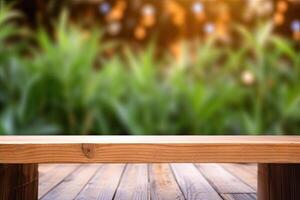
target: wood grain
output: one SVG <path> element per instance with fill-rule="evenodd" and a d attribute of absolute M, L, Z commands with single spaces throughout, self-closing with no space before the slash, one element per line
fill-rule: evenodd
<path fill-rule="evenodd" d="M 236 177 L 240 179 L 244 182 L 250 186 L 256 191 L 257 189 L 257 169 L 256 165 L 240 164 L 222 164 L 221 166 Z"/>
<path fill-rule="evenodd" d="M 66 164 L 64 165 L 53 165 L 53 167 L 44 174 L 40 174 L 40 178 L 39 189 L 38 197 L 41 198 L 53 188 L 58 185 L 75 170 L 80 166 L 77 164 Z M 42 166 L 41 171 L 44 171 L 44 164 L 43 167 Z"/>
<path fill-rule="evenodd" d="M 42 166 L 44 167 L 42 168 L 39 167 L 38 169 L 39 173 L 39 177 L 40 177 L 46 174 L 58 165 L 60 164 L 46 164 Z"/>
<path fill-rule="evenodd" d="M 217 170 L 215 165 L 206 165 L 207 171 L 215 171 L 221 178 L 225 172 L 225 177 L 217 180 L 213 179 L 209 181 L 205 178 L 193 164 L 154 164 L 129 165 L 125 169 L 125 164 L 112 164 L 100 165 L 98 170 L 85 184 L 79 183 L 80 189 L 78 185 L 73 184 L 74 180 L 78 180 L 82 174 L 89 174 L 90 167 L 79 170 L 80 165 L 72 165 L 68 164 L 60 165 L 56 165 L 41 164 L 39 171 L 47 172 L 43 175 L 40 174 L 40 191 L 48 185 L 47 194 L 49 191 L 71 191 L 73 198 L 75 191 L 80 191 L 75 200 L 85 200 L 90 199 L 105 200 L 117 198 L 123 195 L 123 199 L 143 199 L 147 197 L 152 200 L 174 200 L 197 199 L 205 199 L 208 195 L 209 199 L 219 199 L 219 196 L 214 196 L 217 191 L 212 189 L 217 185 L 229 185 L 230 190 L 225 189 L 233 193 L 219 194 L 224 200 L 252 200 L 256 199 L 255 193 L 241 193 L 241 187 L 231 183 L 231 177 L 227 175 L 229 171 L 221 170 Z M 247 169 L 251 174 L 256 169 L 256 165 L 235 164 L 233 169 Z M 66 199 L 63 194 L 55 199 Z M 237 174 L 237 178 L 244 182 L 246 181 Z M 64 190 L 62 190 L 62 184 L 69 187 Z M 224 164 L 218 166 L 223 169 Z M 186 191 L 184 196 L 182 191 Z M 198 192 L 203 193 L 198 195 Z M 117 196 L 117 189 L 119 191 Z M 175 166 L 172 168 L 169 166 Z M 75 176 L 79 176 L 77 179 Z"/>
<path fill-rule="evenodd" d="M 300 200 L 300 164 L 260 164 L 258 167 L 258 200 Z"/>
<path fill-rule="evenodd" d="M 193 164 L 172 164 L 171 166 L 174 174 L 181 189 L 186 199 L 189 200 L 205 199 L 206 200 L 221 200 L 220 196 L 218 194 L 209 183 L 199 172 Z"/>
<path fill-rule="evenodd" d="M 300 136 L 199 136 L 0 136 L 0 163 L 95 163 L 99 162 L 104 163 L 142 163 L 146 162 L 159 163 L 184 163 L 188 162 L 223 163 L 230 163 L 234 162 L 245 163 L 300 163 Z"/>
<path fill-rule="evenodd" d="M 8 200 L 12 199 L 25 200 L 31 199 L 34 200 L 38 198 L 38 164 L 11 164 L 7 165 L 0 165 L 0 200 Z"/>
<path fill-rule="evenodd" d="M 147 164 L 128 164 L 126 168 L 123 176 L 114 199 L 117 200 L 147 200 L 149 199 L 148 180 L 148 169 Z"/>
<path fill-rule="evenodd" d="M 224 200 L 256 200 L 257 198 L 256 199 L 256 194 L 223 194 L 221 195 Z"/>
<path fill-rule="evenodd" d="M 59 199 L 68 200 L 72 200 L 75 198 L 94 175 L 97 171 L 99 169 L 100 165 L 92 164 L 90 165 L 82 165 L 65 178 L 52 190 L 51 190 L 45 195 L 40 199 L 45 200 L 50 200 Z"/>
<path fill-rule="evenodd" d="M 219 193 L 255 193 L 255 190 L 228 172 L 222 167 L 220 165 L 214 164 L 197 164 L 198 169 L 199 169 L 202 174 L 213 186 Z"/>
<path fill-rule="evenodd" d="M 150 186 L 150 192 L 151 200 L 183 200 L 185 199 L 176 181 L 168 164 L 152 164 L 149 166 Z"/>
<path fill-rule="evenodd" d="M 115 193 L 119 184 L 120 180 L 124 170 L 125 164 L 106 164 L 108 165 L 103 165 L 99 171 L 98 171 L 75 199 L 78 200 L 112 200 Z"/>

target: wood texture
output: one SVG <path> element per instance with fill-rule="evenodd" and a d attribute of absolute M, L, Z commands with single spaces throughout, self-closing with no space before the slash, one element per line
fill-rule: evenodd
<path fill-rule="evenodd" d="M 270 190 L 269 187 L 269 165 L 267 164 L 259 164 L 258 166 L 257 187 L 257 194 L 258 200 L 270 200 L 269 197 Z"/>
<path fill-rule="evenodd" d="M 92 164 L 90 165 L 83 165 L 78 168 L 75 170 L 65 178 L 52 190 L 51 190 L 40 199 L 47 200 L 61 199 L 66 200 L 73 200 L 80 192 L 99 169 L 100 165 Z"/>
<path fill-rule="evenodd" d="M 236 193 L 238 194 L 223 194 L 221 195 L 224 200 L 255 200 L 257 199 L 256 194 L 242 194 Z"/>
<path fill-rule="evenodd" d="M 119 200 L 129 200 L 127 199 L 136 200 L 148 200 L 149 198 L 148 181 L 148 168 L 147 164 L 131 164 L 126 166 L 126 168 L 123 176 L 114 199 Z"/>
<path fill-rule="evenodd" d="M 39 173 L 39 177 L 40 177 L 47 174 L 48 171 L 50 171 L 58 165 L 59 164 L 45 164 L 44 166 L 43 164 L 43 168 L 40 168 L 38 169 Z"/>
<path fill-rule="evenodd" d="M 146 162 L 159 163 L 184 163 L 188 162 L 223 163 L 230 163 L 234 162 L 243 163 L 300 163 L 300 136 L 200 136 L 0 136 L 0 163 L 93 163 L 97 162 L 106 163 L 142 163 Z"/>
<path fill-rule="evenodd" d="M 57 164 L 52 166 L 54 167 L 49 170 L 45 172 L 47 173 L 41 173 L 40 176 L 40 180 L 38 197 L 40 198 L 42 197 L 52 189 L 53 187 L 58 185 L 75 170 L 80 166 L 76 164 L 71 164 L 59 165 Z M 43 166 L 43 168 L 38 171 L 44 171 Z"/>
<path fill-rule="evenodd" d="M 258 167 L 258 200 L 300 200 L 300 164 L 260 164 Z"/>
<path fill-rule="evenodd" d="M 25 165 L 19 164 L 4 164 L 0 166 L 0 199 L 3 200 L 17 199 L 20 200 L 33 200 L 38 198 L 38 164 L 23 164 Z"/>
<path fill-rule="evenodd" d="M 195 166 L 190 164 L 172 164 L 172 169 L 179 185 L 185 197 L 185 199 L 190 200 L 200 199 L 211 200 L 221 200 L 221 198 L 218 194 L 209 183 L 199 172 Z"/>
<path fill-rule="evenodd" d="M 222 170 L 216 170 L 221 178 L 224 172 L 225 176 L 216 182 L 216 179 L 207 180 L 195 166 L 194 164 L 126 164 L 109 164 L 99 165 L 99 169 L 95 172 L 85 184 L 80 179 L 84 175 L 91 174 L 91 169 L 85 165 L 77 165 L 70 169 L 70 164 L 58 165 L 56 164 L 52 167 L 41 163 L 39 171 L 47 172 L 44 175 L 40 174 L 40 185 L 48 185 L 45 182 L 51 181 L 49 177 L 53 176 L 56 181 L 56 185 L 52 180 L 51 187 L 48 191 L 47 195 L 54 191 L 58 191 L 62 194 L 56 196 L 52 196 L 53 200 L 67 199 L 74 198 L 77 200 L 96 200 L 129 199 L 174 200 L 184 200 L 189 199 L 198 200 L 217 200 L 221 197 L 225 200 L 256 200 L 256 193 L 241 193 L 241 187 L 237 185 L 227 173 L 233 174 L 242 182 L 246 182 L 243 177 L 237 176 L 228 171 Z M 256 170 L 256 165 L 235 164 L 235 169 L 244 168 L 252 172 Z M 229 185 L 225 187 L 230 189 L 230 193 L 223 194 L 218 191 L 213 189 L 216 185 Z M 218 166 L 222 169 L 222 165 L 205 165 L 207 171 L 214 171 Z M 74 184 L 75 180 L 79 184 Z M 72 193 L 71 196 L 68 192 Z"/>
<path fill-rule="evenodd" d="M 151 200 L 183 200 L 185 199 L 176 181 L 168 164 L 152 164 L 149 166 L 150 186 L 150 190 Z"/>
<path fill-rule="evenodd" d="M 237 164 L 222 164 L 221 166 L 229 172 L 236 177 L 237 177 L 242 180 L 253 189 L 256 190 L 257 186 L 257 165 L 252 165 L 254 164 L 249 165 L 247 164 L 243 165 Z"/>
<path fill-rule="evenodd" d="M 107 165 L 103 165 L 101 168 L 83 189 L 80 193 L 75 199 L 78 200 L 112 200 L 116 191 L 123 173 L 125 166 L 125 164 L 109 164 Z"/>
<path fill-rule="evenodd" d="M 224 193 L 255 193 L 255 190 L 250 187 L 239 179 L 230 173 L 225 170 L 222 166 L 215 164 L 197 164 L 198 167 L 203 176 L 209 181 L 218 192 L 223 194 Z"/>

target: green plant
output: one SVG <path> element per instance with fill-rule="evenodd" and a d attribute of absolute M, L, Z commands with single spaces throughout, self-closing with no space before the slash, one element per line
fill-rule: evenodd
<path fill-rule="evenodd" d="M 70 24 L 66 14 L 62 14 L 60 20 L 54 27 L 54 35 L 41 28 L 24 36 L 23 29 L 17 29 L 15 17 L 19 17 L 9 7 L 2 4 L 0 8 L 0 133 L 11 134 L 176 134 L 277 134 L 289 133 L 297 134 L 300 127 L 300 69 L 300 57 L 294 42 L 276 35 L 272 31 L 272 25 L 267 23 L 260 24 L 256 30 L 250 31 L 244 27 L 237 27 L 238 44 L 219 44 L 215 37 L 197 42 L 181 42 L 180 52 L 176 58 L 167 52 L 157 55 L 154 42 L 143 48 L 135 48 L 126 43 L 112 44 L 104 40 L 100 31 L 95 29 L 83 31 L 81 27 Z"/>
<path fill-rule="evenodd" d="M 24 75 L 23 70 L 19 65 L 21 53 L 23 46 L 23 42 L 15 43 L 9 41 L 16 37 L 20 36 L 21 30 L 17 28 L 16 24 L 14 22 L 15 18 L 19 17 L 19 13 L 12 11 L 12 5 L 7 5 L 2 1 L 0 1 L 0 133 L 12 133 L 15 131 L 16 123 L 18 117 L 18 113 L 16 107 L 18 107 L 16 100 L 20 97 L 20 92 L 23 89 L 22 82 Z"/>
<path fill-rule="evenodd" d="M 244 44 L 244 54 L 240 62 L 245 64 L 244 66 L 246 70 L 252 72 L 256 80 L 252 87 L 244 88 L 245 98 L 244 100 L 245 104 L 242 108 L 242 117 L 244 125 L 244 129 L 246 133 L 282 133 L 288 131 L 288 133 L 294 132 L 287 129 L 283 122 L 286 115 L 282 113 L 289 112 L 289 106 L 285 100 L 288 96 L 293 98 L 297 98 L 298 95 L 297 82 L 299 75 L 299 60 L 296 55 L 297 51 L 292 42 L 272 34 L 272 24 L 263 24 L 265 25 L 260 25 L 253 35 L 241 27 L 239 29 L 244 39 L 242 44 Z M 299 106 L 296 99 L 289 99 L 293 102 L 293 106 Z M 297 132 L 297 128 L 293 130 Z"/>

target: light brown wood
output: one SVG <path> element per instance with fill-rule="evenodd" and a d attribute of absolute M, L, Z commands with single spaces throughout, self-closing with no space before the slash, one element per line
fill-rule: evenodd
<path fill-rule="evenodd" d="M 106 164 L 108 165 L 103 165 L 101 168 L 83 189 L 80 193 L 75 199 L 78 200 L 85 200 L 83 199 L 90 200 L 112 200 L 114 195 L 116 191 L 123 173 L 125 166 L 124 164 Z"/>
<path fill-rule="evenodd" d="M 197 169 L 193 164 L 172 164 L 171 166 L 174 174 L 181 189 L 185 197 L 185 199 L 190 200 L 200 199 L 211 200 L 222 200 L 218 194 L 209 183 L 200 173 Z"/>
<path fill-rule="evenodd" d="M 40 179 L 40 186 L 52 180 L 48 178 L 46 179 L 42 177 L 60 176 L 59 183 L 53 184 L 49 191 L 55 191 L 58 186 L 61 190 L 61 183 L 66 182 L 67 184 L 63 183 L 68 187 L 68 191 L 81 191 L 75 198 L 77 200 L 91 199 L 106 200 L 114 199 L 118 187 L 119 189 L 119 195 L 129 199 L 143 197 L 147 195 L 149 190 L 150 195 L 149 199 L 154 200 L 184 200 L 186 199 L 181 190 L 182 187 L 189 199 L 205 199 L 206 192 L 211 193 L 211 189 L 217 185 L 228 185 L 228 187 L 232 193 L 223 194 L 219 192 L 219 195 L 226 200 L 255 200 L 256 196 L 255 193 L 241 193 L 240 187 L 236 187 L 236 183 L 230 180 L 232 179 L 222 178 L 216 182 L 214 179 L 207 181 L 193 164 L 175 164 L 176 176 L 175 177 L 173 171 L 169 166 L 171 164 L 151 164 L 133 165 L 125 174 L 125 170 L 124 164 L 113 164 L 101 165 L 97 171 L 89 180 L 86 184 L 79 183 L 81 189 L 74 189 L 73 186 L 78 187 L 74 182 L 75 176 L 83 176 L 80 174 L 87 174 L 86 170 L 90 170 L 88 167 L 74 173 L 73 178 L 69 177 L 70 172 L 65 169 L 72 165 L 69 164 L 57 165 L 56 164 L 49 170 L 50 165 L 40 164 L 40 171 L 47 171 Z M 248 168 L 251 172 L 256 169 L 256 165 L 235 164 L 235 169 L 242 168 Z M 217 166 L 211 165 L 206 165 L 208 171 L 214 171 Z M 219 170 L 215 172 L 228 174 L 223 170 Z M 242 177 L 237 176 L 242 182 L 246 182 Z M 68 197 L 62 195 L 59 199 Z M 215 200 L 214 196 L 207 198 Z M 206 188 L 210 186 L 210 190 Z M 217 165 L 221 167 L 224 165 Z M 66 174 L 62 173 L 64 170 Z M 70 180 L 70 184 L 67 183 Z"/>
<path fill-rule="evenodd" d="M 260 164 L 258 167 L 258 190 L 257 192 L 258 200 L 300 200 L 300 164 Z"/>
<path fill-rule="evenodd" d="M 47 193 L 55 186 L 56 186 L 61 182 L 75 170 L 80 166 L 76 164 L 67 164 L 65 165 L 53 165 L 54 167 L 52 168 L 44 174 L 40 174 L 40 180 L 38 197 L 40 198 L 44 196 Z M 41 169 L 43 169 L 42 172 L 44 169 L 44 167 Z"/>
<path fill-rule="evenodd" d="M 92 164 L 88 165 L 82 165 L 70 174 L 60 182 L 58 186 L 57 186 L 52 190 L 51 190 L 40 199 L 45 200 L 52 200 L 56 199 L 71 200 L 75 198 L 80 192 L 83 187 L 85 187 L 85 186 L 94 175 L 100 167 L 100 165 L 98 164 Z"/>
<path fill-rule="evenodd" d="M 179 187 L 176 182 L 176 181 L 168 164 L 152 164 L 149 166 L 150 186 L 150 192 L 151 200 L 183 200 L 185 199 Z"/>
<path fill-rule="evenodd" d="M 38 198 L 38 164 L 11 164 L 5 165 L 0 165 L 0 199 L 3 200 L 17 199 L 20 200 L 34 200 Z"/>
<path fill-rule="evenodd" d="M 256 191 L 257 187 L 257 169 L 256 165 L 240 164 L 222 164 L 221 166 L 223 167 L 229 172 L 240 179 L 244 180 L 242 181 L 244 182 L 250 186 Z"/>
<path fill-rule="evenodd" d="M 224 194 L 220 195 L 222 196 L 224 200 L 256 200 L 257 198 L 256 199 L 256 194 L 242 194 L 236 193 L 238 194 Z"/>
<path fill-rule="evenodd" d="M 131 164 L 127 165 L 123 176 L 119 186 L 118 188 L 114 199 L 117 200 L 147 200 L 149 199 L 148 180 L 148 168 L 147 164 Z"/>
<path fill-rule="evenodd" d="M 227 163 L 235 162 L 244 163 L 300 163 L 300 136 L 199 136 L 2 136 L 0 139 L 0 163 L 94 163 L 98 162 L 107 163 L 142 163 L 146 162 L 161 163 L 175 162 L 176 163 L 184 162 Z"/>
<path fill-rule="evenodd" d="M 199 169 L 202 174 L 209 182 L 213 182 L 214 187 L 218 192 L 223 194 L 226 193 L 255 193 L 255 190 L 227 171 L 219 165 L 215 164 L 197 164 L 198 169 Z"/>
<path fill-rule="evenodd" d="M 42 167 L 44 168 L 38 168 L 39 176 L 39 177 L 43 177 L 42 176 L 47 174 L 47 173 L 53 169 L 58 165 L 61 165 L 59 164 L 46 164 Z"/>

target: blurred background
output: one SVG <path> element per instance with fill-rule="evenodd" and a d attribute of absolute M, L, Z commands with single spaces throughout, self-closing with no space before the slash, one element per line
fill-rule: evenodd
<path fill-rule="evenodd" d="M 12 0 L 0 0 L 0 134 L 243 134 L 296 134 L 300 132 L 300 0 Z"/>

